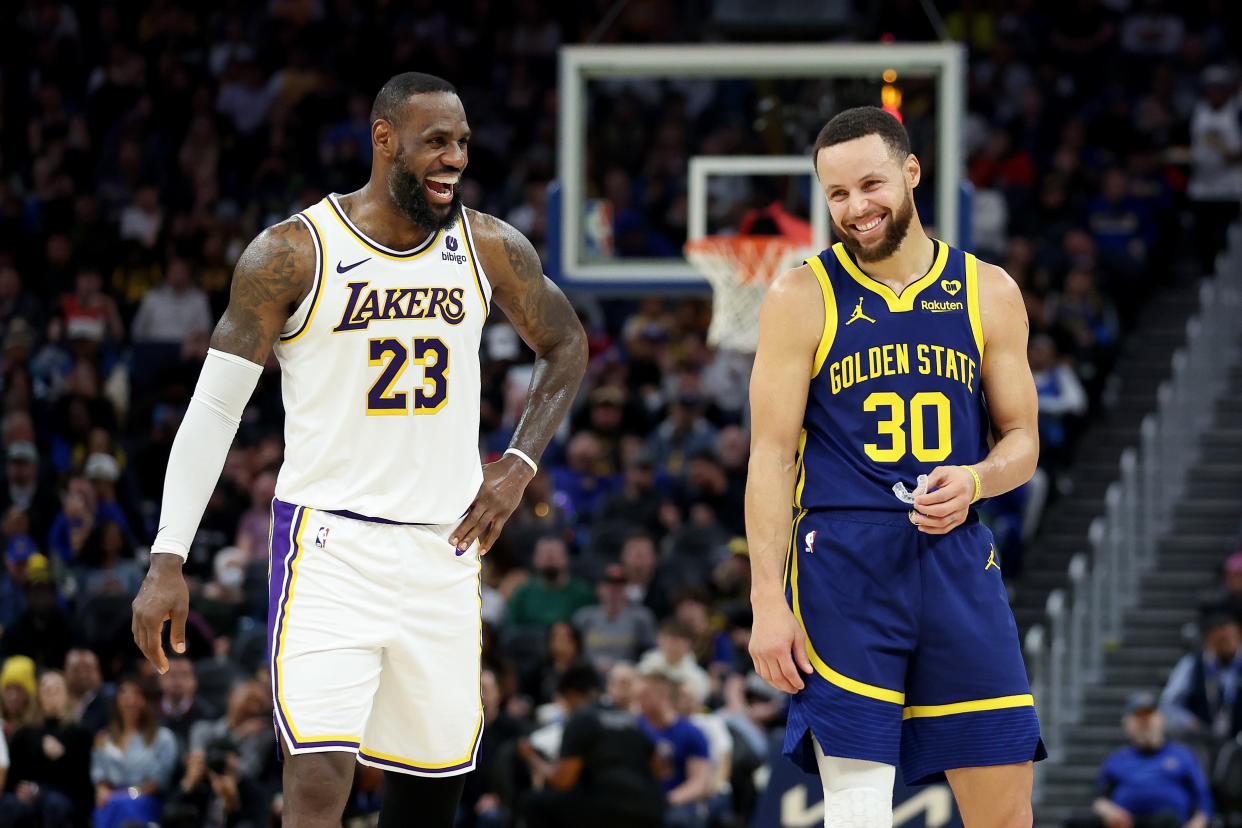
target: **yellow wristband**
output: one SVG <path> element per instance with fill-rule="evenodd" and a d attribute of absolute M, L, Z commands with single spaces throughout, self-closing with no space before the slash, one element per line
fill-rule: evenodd
<path fill-rule="evenodd" d="M 967 470 L 972 476 L 974 480 L 975 488 L 973 497 L 969 504 L 973 504 L 981 498 L 982 488 L 981 480 L 976 470 L 974 470 L 972 466 L 966 465 L 962 465 L 961 467 Z"/>

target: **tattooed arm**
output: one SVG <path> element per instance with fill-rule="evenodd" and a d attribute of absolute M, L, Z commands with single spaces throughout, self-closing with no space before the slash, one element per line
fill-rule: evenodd
<path fill-rule="evenodd" d="M 266 230 L 249 245 L 236 266 L 228 308 L 211 337 L 210 348 L 192 399 L 173 444 L 166 473 L 159 530 L 152 546 L 148 573 L 133 604 L 132 631 L 137 645 L 161 674 L 169 668 L 161 642 L 163 623 L 170 620 L 170 643 L 177 652 L 184 652 L 188 593 L 181 569 L 210 495 L 214 489 L 244 409 L 271 348 L 292 310 L 303 300 L 313 283 L 315 256 L 309 233 L 298 219 L 291 219 Z"/>
<path fill-rule="evenodd" d="M 470 211 L 469 217 L 481 264 L 492 286 L 492 298 L 536 355 L 526 405 L 509 446 L 537 460 L 570 408 L 585 371 L 587 353 L 586 336 L 574 310 L 562 292 L 543 274 L 538 255 L 528 240 L 509 224 L 482 213 Z M 485 468 L 485 479 L 478 496 L 450 541 L 464 551 L 477 537 L 481 554 L 491 547 L 518 502 L 533 472 L 520 458 L 508 454 Z"/>

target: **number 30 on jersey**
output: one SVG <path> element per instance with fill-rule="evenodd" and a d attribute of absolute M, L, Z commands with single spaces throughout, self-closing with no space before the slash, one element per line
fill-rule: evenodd
<path fill-rule="evenodd" d="M 885 447 L 878 443 L 864 443 L 864 453 L 875 462 L 897 462 L 907 453 L 907 441 L 911 452 L 919 462 L 941 462 L 952 453 L 952 441 L 949 400 L 942 392 L 918 392 L 908 401 L 909 427 L 907 436 L 907 401 L 894 392 L 874 392 L 864 400 L 863 410 L 872 413 L 886 408 L 890 416 L 877 422 L 878 434 L 889 438 L 889 445 Z M 935 445 L 929 446 L 925 429 L 925 419 L 929 408 L 934 409 L 937 426 Z"/>
<path fill-rule="evenodd" d="M 433 414 L 441 410 L 447 401 L 449 357 L 449 347 L 439 337 L 419 337 L 413 339 L 411 350 L 395 338 L 369 339 L 369 366 L 384 366 L 378 377 L 367 392 L 366 415 L 420 415 Z M 407 392 L 393 390 L 410 362 L 423 368 L 422 384 L 413 388 L 413 404 L 411 409 Z"/>

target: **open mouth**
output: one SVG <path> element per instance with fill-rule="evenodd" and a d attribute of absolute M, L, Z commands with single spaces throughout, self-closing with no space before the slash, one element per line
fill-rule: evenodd
<path fill-rule="evenodd" d="M 425 181 L 425 188 L 432 203 L 449 204 L 453 201 L 456 186 L 459 180 L 459 176 L 429 176 Z"/>
<path fill-rule="evenodd" d="M 865 221 L 852 223 L 849 226 L 857 237 L 862 238 L 868 238 L 875 235 L 880 232 L 886 220 L 886 215 L 882 214 L 866 219 Z"/>

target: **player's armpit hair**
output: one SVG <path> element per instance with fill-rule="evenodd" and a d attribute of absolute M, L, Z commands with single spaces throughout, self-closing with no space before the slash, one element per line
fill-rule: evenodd
<path fill-rule="evenodd" d="M 316 253 L 309 232 L 299 219 L 291 218 L 265 230 L 249 244 L 238 260 L 230 290 L 229 306 L 212 333 L 211 347 L 263 364 L 278 334 L 280 325 L 305 297 L 313 284 Z"/>

